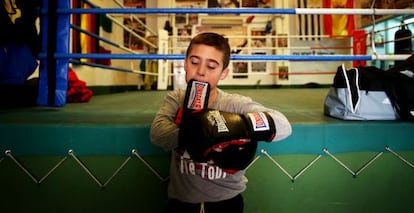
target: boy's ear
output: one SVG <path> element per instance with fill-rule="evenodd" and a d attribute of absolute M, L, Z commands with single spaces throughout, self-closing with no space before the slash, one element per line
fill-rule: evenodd
<path fill-rule="evenodd" d="M 224 79 L 228 76 L 229 72 L 229 68 L 225 68 L 221 73 L 220 80 L 223 80 Z"/>

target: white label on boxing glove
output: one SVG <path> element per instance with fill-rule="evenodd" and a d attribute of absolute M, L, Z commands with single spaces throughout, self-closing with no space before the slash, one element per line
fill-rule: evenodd
<path fill-rule="evenodd" d="M 251 121 L 253 128 L 254 131 L 266 131 L 270 129 L 269 124 L 269 122 L 266 116 L 263 112 L 255 112 L 251 113 L 248 113 L 248 115 Z"/>
<path fill-rule="evenodd" d="M 193 81 L 192 84 L 193 84 L 191 87 L 191 91 L 187 107 L 189 109 L 195 109 L 193 110 L 203 109 L 206 101 L 206 97 L 208 89 L 208 83 L 204 82 Z"/>
<path fill-rule="evenodd" d="M 210 111 L 209 114 L 208 119 L 211 125 L 213 126 L 217 126 L 217 131 L 218 133 L 225 132 L 229 132 L 229 130 L 226 124 L 226 122 L 224 118 L 222 116 L 219 111 L 215 110 L 214 111 Z"/>

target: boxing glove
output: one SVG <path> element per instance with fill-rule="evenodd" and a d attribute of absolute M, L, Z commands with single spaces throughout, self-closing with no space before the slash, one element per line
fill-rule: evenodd
<path fill-rule="evenodd" d="M 174 121 L 180 127 L 178 143 L 179 148 L 184 150 L 187 148 L 182 139 L 182 126 L 187 124 L 182 124 L 182 120 L 189 116 L 189 115 L 205 108 L 207 109 L 210 92 L 210 87 L 209 83 L 205 82 L 201 82 L 191 79 L 187 84 L 186 91 L 184 99 L 183 106 L 179 108 L 176 114 Z"/>
<path fill-rule="evenodd" d="M 215 110 L 206 109 L 190 114 L 183 119 L 182 125 L 180 131 L 180 140 L 192 158 L 197 161 L 202 162 L 206 162 L 212 160 L 221 167 L 228 163 L 227 167 L 232 166 L 226 159 L 226 155 L 229 160 L 239 161 L 250 160 L 256 151 L 257 144 L 255 145 L 258 141 L 272 141 L 276 133 L 275 125 L 273 120 L 267 112 L 260 112 L 248 113 L 243 115 Z M 234 168 L 240 168 L 247 165 L 242 162 L 243 166 L 234 164 Z M 225 153 L 233 153 L 232 155 Z M 242 156 L 250 156 L 244 158 Z"/>

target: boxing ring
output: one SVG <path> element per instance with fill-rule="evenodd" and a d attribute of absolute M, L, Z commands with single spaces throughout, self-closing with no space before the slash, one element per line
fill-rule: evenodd
<path fill-rule="evenodd" d="M 154 54 L 83 54 L 69 53 L 70 15 L 84 13 L 122 13 L 159 14 L 190 13 L 285 14 L 291 15 L 300 14 L 414 14 L 414 10 L 348 9 L 259 9 L 151 8 L 143 9 L 111 8 L 71 9 L 68 1 L 45 1 L 49 7 L 42 9 L 43 19 L 42 25 L 44 52 L 39 55 L 41 63 L 39 107 L 3 110 L 0 114 L 0 187 L 2 191 L 0 208 L 6 212 L 40 211 L 45 212 L 163 212 L 166 202 L 166 186 L 168 181 L 169 153 L 152 145 L 149 140 L 149 128 L 153 117 L 166 93 L 165 89 L 154 91 L 104 95 L 95 97 L 90 102 L 82 105 L 66 104 L 65 99 L 67 67 L 71 60 L 84 58 L 123 59 L 182 60 L 185 55 L 164 53 Z M 414 187 L 414 144 L 412 140 L 413 124 L 399 121 L 370 121 L 366 122 L 342 121 L 324 116 L 322 111 L 324 98 L 328 90 L 324 88 L 311 89 L 274 89 L 228 90 L 249 96 L 269 107 L 277 109 L 284 113 L 292 123 L 293 133 L 290 137 L 278 143 L 260 143 L 256 158 L 249 166 L 247 173 L 248 187 L 244 195 L 246 212 L 412 212 L 411 197 Z M 257 60 L 322 61 L 373 60 L 403 60 L 407 55 L 335 55 L 327 56 L 311 55 L 307 56 L 293 55 L 232 55 L 231 60 Z M 161 66 L 159 76 L 169 75 Z"/>

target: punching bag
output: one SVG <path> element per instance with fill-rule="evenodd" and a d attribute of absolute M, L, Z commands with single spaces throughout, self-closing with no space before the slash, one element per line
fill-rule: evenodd
<path fill-rule="evenodd" d="M 412 54 L 412 44 L 411 35 L 412 35 L 411 31 L 407 28 L 403 22 L 402 21 L 400 28 L 395 33 L 394 39 L 395 43 L 394 48 L 394 54 Z M 395 66 L 399 63 L 402 61 L 395 61 Z"/>

